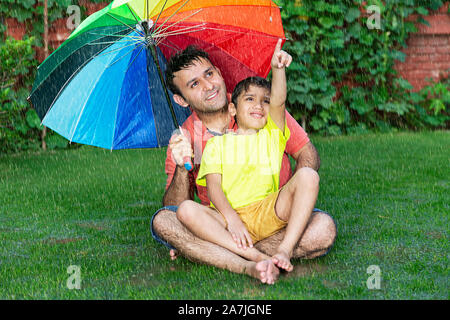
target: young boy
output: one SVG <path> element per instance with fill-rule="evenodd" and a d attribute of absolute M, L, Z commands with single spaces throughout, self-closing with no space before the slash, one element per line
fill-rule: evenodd
<path fill-rule="evenodd" d="M 254 269 L 255 274 L 262 282 L 273 284 L 279 273 L 278 267 L 289 271 L 293 269 L 290 259 L 293 249 L 301 237 L 314 206 L 318 191 L 318 175 L 313 169 L 301 168 L 282 189 L 278 191 L 279 175 L 284 149 L 290 133 L 285 123 L 285 111 L 286 89 L 285 67 L 289 67 L 292 57 L 281 49 L 281 41 L 279 39 L 272 58 L 272 89 L 266 80 L 261 78 L 249 78 L 242 81 L 235 88 L 228 111 L 235 117 L 239 128 L 238 133 L 230 133 L 210 139 L 205 148 L 197 181 L 198 185 L 206 185 L 212 208 L 208 208 L 191 201 L 184 201 L 177 210 L 177 217 L 193 234 L 205 240 L 213 242 L 255 262 Z M 286 234 L 275 255 L 270 257 L 254 248 L 252 244 L 277 232 L 287 225 Z M 310 182 L 315 179 L 315 183 Z"/>

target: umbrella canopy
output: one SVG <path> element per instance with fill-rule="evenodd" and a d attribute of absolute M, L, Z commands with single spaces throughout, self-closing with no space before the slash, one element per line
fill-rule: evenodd
<path fill-rule="evenodd" d="M 167 145 L 172 133 L 190 114 L 189 109 L 180 107 L 173 101 L 171 93 L 165 88 L 163 75 L 167 58 L 190 44 L 209 52 L 212 63 L 220 69 L 229 91 L 233 89 L 237 82 L 249 76 L 259 76 L 266 77 L 270 70 L 270 60 L 278 38 L 284 38 L 279 9 L 272 1 L 256 0 L 215 0 L 178 0 L 116 0 L 106 7 L 90 16 L 71 34 L 69 38 L 40 65 L 30 99 L 44 125 L 59 133 L 71 141 L 111 149 L 138 148 L 149 148 Z"/>

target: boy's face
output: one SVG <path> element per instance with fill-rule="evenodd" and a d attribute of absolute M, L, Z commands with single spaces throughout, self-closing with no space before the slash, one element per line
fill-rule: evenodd
<path fill-rule="evenodd" d="M 202 58 L 198 61 L 194 61 L 194 63 L 186 69 L 183 69 L 175 73 L 174 83 L 179 89 L 183 96 L 174 95 L 174 98 L 177 103 L 183 106 L 187 106 L 189 105 L 196 111 L 204 113 L 214 113 L 223 109 L 223 108 L 227 103 L 226 88 L 224 80 L 219 70 L 213 66 L 210 62 Z"/>
<path fill-rule="evenodd" d="M 241 93 L 238 97 L 237 102 L 237 106 L 231 103 L 229 109 L 232 116 L 236 115 L 236 119 L 239 129 L 244 130 L 258 130 L 264 127 L 266 124 L 269 111 L 270 99 L 270 92 L 268 89 L 253 85 L 250 85 L 248 90 Z"/>

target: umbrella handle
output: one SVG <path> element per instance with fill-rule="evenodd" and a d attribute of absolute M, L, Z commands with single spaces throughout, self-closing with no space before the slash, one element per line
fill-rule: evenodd
<path fill-rule="evenodd" d="M 184 166 L 187 171 L 191 171 L 193 168 L 191 160 L 191 158 L 187 156 L 186 155 L 183 159 L 184 163 Z"/>

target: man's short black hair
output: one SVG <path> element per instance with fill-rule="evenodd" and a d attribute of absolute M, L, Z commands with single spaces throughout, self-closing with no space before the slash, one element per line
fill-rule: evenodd
<path fill-rule="evenodd" d="M 196 62 L 200 62 L 201 58 L 205 59 L 211 63 L 208 53 L 191 45 L 182 50 L 171 57 L 169 61 L 165 72 L 166 78 L 166 84 L 172 92 L 174 94 L 182 95 L 178 87 L 173 82 L 174 77 L 174 73 L 187 68 L 191 66 Z"/>
<path fill-rule="evenodd" d="M 261 77 L 255 76 L 257 77 L 249 77 L 239 82 L 235 87 L 232 94 L 231 100 L 233 104 L 237 107 L 237 101 L 242 92 L 244 92 L 248 91 L 251 85 L 258 87 L 264 88 L 269 90 L 270 93 L 271 89 L 271 83 L 267 80 Z"/>

